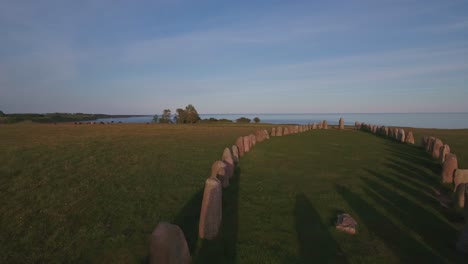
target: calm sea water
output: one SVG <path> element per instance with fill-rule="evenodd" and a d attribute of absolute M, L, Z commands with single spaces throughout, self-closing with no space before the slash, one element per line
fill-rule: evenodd
<path fill-rule="evenodd" d="M 468 128 L 468 113 L 386 113 L 364 114 L 341 114 L 337 113 L 335 114 L 199 114 L 202 119 L 210 118 L 235 120 L 240 117 L 246 117 L 252 119 L 255 117 L 259 117 L 262 123 L 285 124 L 305 124 L 317 122 L 323 120 L 327 120 L 329 124 L 334 125 L 338 124 L 339 117 L 343 117 L 346 125 L 354 125 L 355 120 L 356 121 L 379 125 L 424 128 L 445 128 L 449 129 L 464 128 Z M 153 116 L 144 116 L 140 117 L 100 119 L 96 121 L 111 122 L 109 121 L 128 123 L 142 123 L 151 122 Z"/>

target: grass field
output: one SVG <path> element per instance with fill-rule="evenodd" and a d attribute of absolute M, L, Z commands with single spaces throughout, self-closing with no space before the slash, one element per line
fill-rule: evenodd
<path fill-rule="evenodd" d="M 463 258 L 453 249 L 464 220 L 451 211 L 443 210 L 433 196 L 433 188 L 439 187 L 439 167 L 421 148 L 401 144 L 358 131 L 317 130 L 272 139 L 257 146 L 241 160 L 241 166 L 231 184 L 223 193 L 223 221 L 220 237 L 215 241 L 200 241 L 197 237 L 198 220 L 204 182 L 213 161 L 220 158 L 224 147 L 232 145 L 237 137 L 254 131 L 263 125 L 129 125 L 123 124 L 90 126 L 19 124 L 0 126 L 0 233 L 1 263 L 24 262 L 48 262 L 140 263 L 147 261 L 150 233 L 159 221 L 169 221 L 180 225 L 184 231 L 195 263 L 395 263 L 402 262 L 459 263 Z M 449 144 L 458 157 L 461 166 L 468 165 L 468 130 L 415 130 L 416 140 L 421 133 L 437 136 Z M 336 231 L 333 222 L 338 212 L 348 212 L 358 220 L 358 235 L 352 236 Z"/>

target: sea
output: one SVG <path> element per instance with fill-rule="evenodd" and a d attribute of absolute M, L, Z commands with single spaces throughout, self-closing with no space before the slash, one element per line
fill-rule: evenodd
<path fill-rule="evenodd" d="M 282 124 L 303 124 L 316 123 L 326 119 L 329 125 L 336 125 L 341 117 L 344 118 L 345 125 L 354 125 L 355 121 L 378 125 L 407 127 L 422 128 L 458 129 L 468 128 L 468 113 L 301 113 L 297 114 L 200 114 L 201 119 L 208 119 L 210 118 L 235 120 L 241 117 L 246 117 L 252 120 L 257 116 L 261 123 Z M 146 123 L 152 121 L 153 116 L 144 116 L 121 118 L 114 118 L 98 119 L 97 122 L 105 122 L 140 123 Z"/>

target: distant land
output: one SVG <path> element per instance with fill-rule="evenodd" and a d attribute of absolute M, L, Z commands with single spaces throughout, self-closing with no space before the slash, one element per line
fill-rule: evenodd
<path fill-rule="evenodd" d="M 90 121 L 106 118 L 124 118 L 137 117 L 148 116 L 146 115 L 116 115 L 100 114 L 78 113 L 45 113 L 41 114 L 35 113 L 16 113 L 6 114 L 2 113 L 0 116 L 0 123 L 15 123 L 27 121 L 35 122 L 40 123 L 48 123 L 67 122 Z"/>

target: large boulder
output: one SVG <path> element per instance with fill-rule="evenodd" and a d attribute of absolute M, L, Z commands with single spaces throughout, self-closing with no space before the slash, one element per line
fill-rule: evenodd
<path fill-rule="evenodd" d="M 357 224 L 356 220 L 352 218 L 349 214 L 343 213 L 338 215 L 337 220 L 335 224 L 336 229 L 343 231 L 349 234 L 356 234 Z"/>
<path fill-rule="evenodd" d="M 276 132 L 276 136 L 283 136 L 283 127 L 278 127 Z"/>
<path fill-rule="evenodd" d="M 454 173 L 453 181 L 454 183 L 454 191 L 456 191 L 459 185 L 464 183 L 468 183 L 468 169 L 456 169 Z"/>
<path fill-rule="evenodd" d="M 276 136 L 276 128 L 272 128 L 271 135 L 272 137 Z"/>
<path fill-rule="evenodd" d="M 234 160 L 232 156 L 231 150 L 229 148 L 225 148 L 223 152 L 222 159 L 221 159 L 225 164 L 225 172 L 228 179 L 229 179 L 233 176 L 234 172 L 234 167 L 235 165 Z"/>
<path fill-rule="evenodd" d="M 257 130 L 255 133 L 256 142 L 261 142 L 265 140 L 266 138 L 264 132 L 261 130 Z"/>
<path fill-rule="evenodd" d="M 449 145 L 445 144 L 440 148 L 440 151 L 439 160 L 442 165 L 445 160 L 446 158 L 446 156 L 449 152 L 450 154 L 450 149 Z"/>
<path fill-rule="evenodd" d="M 221 182 L 216 178 L 211 177 L 206 180 L 201 208 L 200 218 L 199 225 L 199 237 L 203 239 L 212 240 L 216 238 L 218 234 L 222 219 L 222 189 Z"/>
<path fill-rule="evenodd" d="M 232 176 L 228 176 L 227 172 L 226 171 L 226 163 L 222 161 L 215 161 L 212 165 L 211 169 L 211 173 L 210 177 L 213 178 L 218 178 L 219 180 L 222 184 L 223 188 L 225 188 L 229 186 L 229 178 Z"/>
<path fill-rule="evenodd" d="M 406 139 L 405 130 L 400 128 L 399 130 L 399 134 L 398 139 L 400 142 L 404 143 Z"/>
<path fill-rule="evenodd" d="M 232 151 L 232 156 L 235 163 L 238 164 L 239 162 L 239 149 L 237 145 L 234 145 L 231 147 Z"/>
<path fill-rule="evenodd" d="M 238 148 L 239 152 L 239 157 L 242 157 L 244 154 L 244 148 L 243 137 L 239 137 L 239 139 L 238 137 L 235 144 Z"/>
<path fill-rule="evenodd" d="M 254 134 L 251 134 L 249 135 L 250 139 L 251 148 L 256 145 L 256 138 Z"/>
<path fill-rule="evenodd" d="M 432 137 L 429 137 L 425 148 L 426 152 L 431 153 L 432 153 L 432 146 L 436 138 L 431 136 Z"/>
<path fill-rule="evenodd" d="M 432 157 L 435 159 L 439 159 L 441 149 L 444 144 L 443 143 L 440 139 L 436 138 L 433 143 L 432 150 Z"/>
<path fill-rule="evenodd" d="M 288 127 L 285 127 L 283 133 L 283 135 L 289 135 L 290 134 L 289 129 Z"/>
<path fill-rule="evenodd" d="M 344 119 L 341 117 L 339 120 L 339 128 L 340 130 L 344 130 Z"/>
<path fill-rule="evenodd" d="M 313 131 L 314 130 L 317 129 L 317 123 L 314 122 L 312 126 Z"/>
<path fill-rule="evenodd" d="M 171 264 L 187 264 L 191 263 L 191 258 L 188 246 L 183 232 L 179 226 L 175 225 L 165 222 L 160 222 L 153 231 L 151 235 L 150 250 L 150 259 L 149 263 L 154 264 L 164 263 Z"/>
<path fill-rule="evenodd" d="M 323 120 L 322 123 L 322 129 L 328 129 L 328 124 L 327 120 Z"/>
<path fill-rule="evenodd" d="M 243 139 L 244 153 L 246 153 L 250 151 L 251 143 L 250 141 L 251 139 L 250 135 L 246 136 L 244 136 Z"/>
<path fill-rule="evenodd" d="M 405 142 L 408 144 L 413 144 L 414 146 L 415 142 L 414 137 L 412 131 L 409 131 L 406 137 Z"/>
<path fill-rule="evenodd" d="M 458 169 L 458 163 L 457 156 L 454 154 L 450 153 L 446 155 L 446 159 L 442 166 L 441 178 L 443 183 L 452 183 L 453 181 L 453 176 L 456 169 Z"/>
<path fill-rule="evenodd" d="M 265 129 L 264 131 L 263 129 L 265 136 L 266 139 L 270 139 L 270 137 L 267 130 Z"/>

